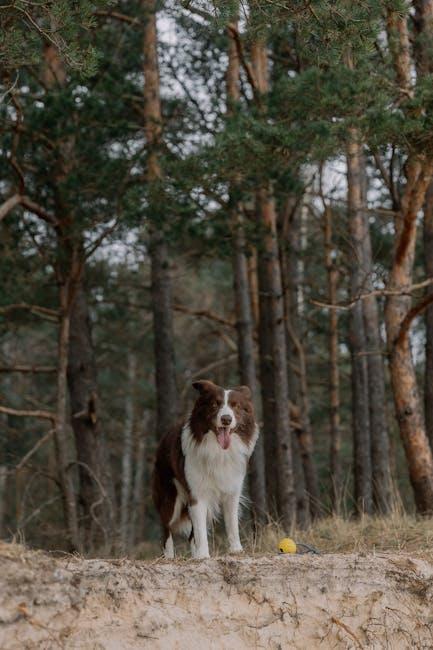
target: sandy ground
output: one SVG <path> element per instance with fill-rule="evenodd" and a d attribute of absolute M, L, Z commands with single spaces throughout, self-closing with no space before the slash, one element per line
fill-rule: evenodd
<path fill-rule="evenodd" d="M 222 557 L 205 561 L 155 562 L 86 560 L 68 557 L 60 559 L 41 552 L 31 552 L 19 547 L 0 543 L 0 649 L 5 650 L 22 650 L 28 648 L 77 648 L 113 650 L 147 648 L 178 649 L 293 648 L 305 650 L 315 648 L 369 648 L 374 649 L 433 648 L 433 563 L 401 553 L 301 556 Z"/>

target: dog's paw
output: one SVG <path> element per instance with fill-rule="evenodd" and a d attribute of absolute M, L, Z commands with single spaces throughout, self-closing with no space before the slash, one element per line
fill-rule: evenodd
<path fill-rule="evenodd" d="M 243 547 L 239 544 L 235 545 L 234 545 L 229 548 L 229 553 L 234 554 L 244 553 L 243 552 Z"/>
<path fill-rule="evenodd" d="M 209 552 L 203 552 L 197 551 L 192 555 L 192 559 L 197 560 L 209 559 L 210 557 Z"/>

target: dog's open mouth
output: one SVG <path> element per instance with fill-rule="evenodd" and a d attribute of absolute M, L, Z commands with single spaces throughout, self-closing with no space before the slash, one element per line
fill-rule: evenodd
<path fill-rule="evenodd" d="M 231 440 L 231 436 L 230 432 L 231 430 L 229 426 L 222 426 L 217 428 L 217 439 L 218 443 L 221 447 L 221 448 L 225 450 L 229 448 Z"/>

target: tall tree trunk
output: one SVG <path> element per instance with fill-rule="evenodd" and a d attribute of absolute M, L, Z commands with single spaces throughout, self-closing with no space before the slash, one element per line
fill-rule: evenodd
<path fill-rule="evenodd" d="M 294 480 L 294 484 L 296 507 L 296 526 L 303 530 L 308 528 L 311 524 L 311 520 L 308 495 L 307 493 L 304 469 L 302 461 L 300 447 L 297 433 L 301 426 L 299 419 L 299 412 L 296 407 L 296 417 L 294 417 L 293 409 L 291 409 L 292 447 L 292 460 Z"/>
<path fill-rule="evenodd" d="M 235 249 L 233 257 L 233 268 L 236 314 L 240 380 L 242 384 L 249 386 L 256 402 L 258 389 L 256 372 L 254 342 L 254 327 L 249 292 L 247 265 L 245 250 L 245 242 L 242 225 L 238 224 L 234 235 L 235 239 Z M 267 512 L 263 435 L 260 435 L 250 462 L 249 482 L 250 496 L 252 502 L 255 519 L 258 523 L 264 523 Z"/>
<path fill-rule="evenodd" d="M 421 77 L 433 73 L 433 55 L 431 47 L 431 42 L 433 35 L 433 0 L 414 0 L 415 13 L 412 17 L 416 35 L 414 47 L 417 74 Z M 429 439 L 431 449 L 433 450 L 433 315 L 433 305 L 426 309 L 425 320 L 426 335 L 425 358 L 424 393 L 424 407 L 426 432 Z M 425 271 L 427 277 L 433 277 L 433 181 L 427 191 L 424 204 L 424 221 L 423 238 Z M 427 296 L 433 295 L 433 284 L 427 288 Z"/>
<path fill-rule="evenodd" d="M 176 380 L 176 369 L 174 347 L 174 338 L 172 310 L 170 262 L 166 243 L 159 234 L 155 233 L 152 237 L 151 246 L 151 262 L 152 304 L 154 331 L 155 376 L 156 380 L 157 410 L 156 430 L 161 435 L 172 426 L 178 415 L 178 392 Z"/>
<path fill-rule="evenodd" d="M 424 393 L 424 402 L 426 431 L 430 442 L 430 446 L 433 451 L 433 306 L 429 306 L 426 311 L 425 318 L 426 335 L 425 358 Z M 433 182 L 429 187 L 424 205 L 424 260 L 426 277 L 433 278 Z M 433 295 L 433 284 L 427 290 L 427 295 Z"/>
<path fill-rule="evenodd" d="M 422 156 L 411 155 L 406 164 L 406 185 L 401 203 L 401 211 L 396 217 L 396 240 L 392 267 L 386 289 L 394 293 L 387 298 L 385 313 L 391 380 L 396 414 L 408 464 L 410 478 L 414 493 L 417 510 L 421 513 L 433 513 L 433 459 L 426 432 L 422 408 L 410 346 L 409 329 L 413 316 L 411 309 L 411 298 L 407 293 L 412 281 L 417 228 L 417 216 L 422 207 L 427 189 L 432 177 L 433 163 Z"/>
<path fill-rule="evenodd" d="M 247 260 L 248 278 L 250 295 L 253 320 L 256 329 L 258 330 L 259 318 L 259 294 L 258 287 L 257 264 L 257 249 L 251 246 Z"/>
<path fill-rule="evenodd" d="M 269 377 L 261 377 L 262 385 L 271 379 L 271 389 L 273 398 L 276 451 L 277 481 L 277 491 L 279 514 L 283 524 L 287 529 L 294 523 L 296 515 L 289 406 L 288 373 L 282 283 L 277 234 L 276 213 L 275 203 L 269 182 L 265 180 L 259 187 L 256 193 L 257 217 L 261 240 L 258 252 L 258 275 L 259 285 L 261 345 L 260 353 L 262 357 L 269 356 Z M 259 40 L 252 44 L 251 55 L 256 84 L 256 92 L 263 98 L 268 91 L 268 61 L 266 45 Z M 269 464 L 266 456 L 267 473 L 272 472 L 273 463 Z"/>
<path fill-rule="evenodd" d="M 269 512 L 273 517 L 278 517 L 278 477 L 276 469 L 277 447 L 275 432 L 276 427 L 275 420 L 275 403 L 273 379 L 272 342 L 271 343 L 269 316 L 269 296 L 259 294 L 259 363 L 262 409 L 262 433 L 264 441 L 265 465 L 266 470 L 265 475 L 267 502 Z"/>
<path fill-rule="evenodd" d="M 157 430 L 160 435 L 172 426 L 178 414 L 178 392 L 176 382 L 176 373 L 174 347 L 174 338 L 171 303 L 171 280 L 169 256 L 166 242 L 163 233 L 163 224 L 153 222 L 151 229 L 150 247 L 152 294 L 152 307 L 154 323 L 154 337 L 157 413 Z M 149 212 L 152 217 L 161 201 L 161 196 L 163 176 L 158 151 L 161 143 L 162 125 L 156 19 L 157 4 L 156 0 L 142 0 L 145 22 L 143 33 L 144 73 L 144 124 L 148 148 L 147 169 L 147 176 L 150 187 Z"/>
<path fill-rule="evenodd" d="M 329 414 L 330 436 L 330 462 L 331 496 L 333 511 L 339 514 L 342 497 L 342 474 L 340 453 L 341 448 L 340 398 L 339 347 L 338 324 L 338 310 L 331 307 L 329 311 L 329 336 L 328 340 L 329 358 Z M 324 213 L 324 233 L 325 255 L 325 265 L 327 273 L 328 301 L 331 306 L 337 305 L 338 275 L 338 267 L 336 260 L 332 229 L 332 212 L 329 206 L 325 204 Z"/>
<path fill-rule="evenodd" d="M 60 318 L 58 340 L 58 361 L 56 414 L 55 431 L 55 440 L 56 454 L 64 507 L 65 516 L 69 537 L 69 543 L 72 550 L 81 551 L 82 547 L 79 531 L 76 497 L 70 465 L 71 461 L 68 450 L 67 409 L 67 377 L 70 322 L 70 282 L 62 282 L 59 287 L 60 307 Z"/>
<path fill-rule="evenodd" d="M 54 441 L 63 502 L 66 525 L 68 530 L 70 547 L 74 550 L 82 550 L 82 541 L 79 531 L 78 512 L 71 465 L 74 459 L 70 458 L 68 440 L 67 417 L 67 381 L 71 309 L 76 284 L 80 272 L 77 268 L 77 261 L 72 237 L 70 231 L 69 214 L 64 209 L 63 202 L 58 190 L 60 185 L 66 178 L 71 168 L 73 158 L 72 153 L 74 141 L 72 136 L 61 142 L 59 147 L 61 156 L 53 179 L 57 189 L 56 196 L 56 216 L 60 225 L 56 228 L 57 240 L 57 258 L 56 269 L 60 315 L 58 339 L 58 360 L 56 417 Z M 44 85 L 49 89 L 66 86 L 66 69 L 58 50 L 53 44 L 46 44 L 44 51 L 44 62 L 43 73 Z"/>
<path fill-rule="evenodd" d="M 387 514 L 392 506 L 392 479 L 388 420 L 383 345 L 380 329 L 379 307 L 376 296 L 370 295 L 362 300 L 366 347 L 365 353 L 367 358 L 368 391 L 370 422 L 371 450 L 374 507 L 381 514 Z M 364 292 L 368 293 L 374 291 L 373 280 L 373 260 L 370 227 L 367 208 L 367 201 L 368 181 L 365 156 L 360 146 L 360 157 L 359 162 L 362 191 L 362 215 L 364 222 L 364 234 L 362 242 L 362 285 Z"/>
<path fill-rule="evenodd" d="M 6 498 L 7 494 L 6 490 L 7 486 L 7 467 L 4 465 L 0 465 L 0 539 L 4 538 L 5 532 L 5 524 L 4 526 L 6 511 Z"/>
<path fill-rule="evenodd" d="M 385 315 L 391 382 L 397 419 L 406 455 L 417 511 L 424 514 L 433 512 L 433 457 L 426 432 L 425 423 L 410 346 L 409 332 L 413 318 L 421 313 L 430 298 L 413 307 L 409 288 L 412 282 L 417 234 L 417 217 L 424 203 L 427 190 L 433 177 L 433 162 L 431 154 L 412 152 L 408 155 L 405 165 L 406 184 L 400 203 L 400 208 L 395 217 L 395 243 L 392 266 L 386 288 L 393 292 L 386 300 Z M 387 23 L 388 39 L 398 87 L 402 95 L 402 108 L 408 97 L 413 97 L 414 93 L 408 15 L 390 7 L 387 11 Z M 419 78 L 431 69 L 431 56 L 430 47 L 432 30 L 433 0 L 421 0 L 415 3 L 415 26 L 418 31 L 414 60 Z"/>
<path fill-rule="evenodd" d="M 68 368 L 67 374 L 71 409 L 71 423 L 74 434 L 79 473 L 79 502 L 82 515 L 86 550 L 94 550 L 103 543 L 107 552 L 113 543 L 114 525 L 114 496 L 106 438 L 100 427 L 96 360 L 92 339 L 91 327 L 85 287 L 82 277 L 77 285 L 71 309 L 69 343 Z"/>
<path fill-rule="evenodd" d="M 289 205 L 294 202 L 290 201 L 286 203 L 281 223 L 281 233 L 280 252 L 283 286 L 287 346 L 289 370 L 289 388 L 292 401 L 296 404 L 299 414 L 297 426 L 295 430 L 304 476 L 304 481 L 308 502 L 307 510 L 313 519 L 317 517 L 320 511 L 320 500 L 317 471 L 314 461 L 313 452 L 314 445 L 310 417 L 310 410 L 307 380 L 307 371 L 306 356 L 302 338 L 299 310 L 299 293 L 303 285 L 303 268 L 299 263 L 302 245 L 301 238 L 302 217 L 301 210 Z M 296 371 L 289 367 L 292 365 L 296 367 Z M 299 507 L 299 496 L 297 498 Z"/>
<path fill-rule="evenodd" d="M 347 151 L 348 206 L 349 226 L 352 247 L 351 254 L 353 260 L 351 268 L 351 296 L 356 302 L 350 313 L 350 333 L 349 340 L 351 352 L 352 376 L 352 405 L 354 452 L 354 482 L 356 507 L 359 512 L 371 513 L 373 508 L 372 493 L 372 474 L 369 397 L 368 386 L 368 372 L 366 352 L 366 338 L 364 322 L 362 301 L 356 298 L 364 291 L 363 262 L 363 251 L 365 234 L 365 221 L 363 215 L 362 192 L 362 152 L 357 134 L 352 128 Z"/>
<path fill-rule="evenodd" d="M 277 238 L 275 205 L 269 189 L 262 186 L 258 191 L 258 211 L 259 225 L 263 231 L 263 237 L 259 253 L 259 280 L 260 302 L 266 296 L 265 304 L 260 313 L 260 326 L 262 330 L 262 317 L 265 309 L 270 309 L 264 324 L 268 326 L 270 349 L 261 350 L 261 354 L 270 354 L 271 358 L 273 404 L 275 423 L 278 509 L 283 523 L 287 528 L 295 521 L 295 504 L 289 407 L 288 375 L 281 275 Z M 271 473 L 273 463 L 266 470 Z"/>
<path fill-rule="evenodd" d="M 74 433 L 79 479 L 79 500 L 83 517 L 85 533 L 84 538 L 80 535 L 80 545 L 88 550 L 95 540 L 101 541 L 101 529 L 106 541 L 109 531 L 113 530 L 113 522 L 108 513 L 112 512 L 108 492 L 110 484 L 107 453 L 104 440 L 100 432 L 96 409 L 97 401 L 96 368 L 91 336 L 86 299 L 82 282 L 84 259 L 81 245 L 72 226 L 73 217 L 63 199 L 61 188 L 74 166 L 75 139 L 73 135 L 64 139 L 59 143 L 60 159 L 54 178 L 56 185 L 56 214 L 59 224 L 57 231 L 58 260 L 56 269 L 58 280 L 62 318 L 60 328 L 58 387 L 58 404 L 56 445 L 61 480 L 67 503 L 67 515 L 71 538 L 77 537 L 79 524 L 76 500 L 73 494 L 72 471 L 64 469 L 67 457 L 66 392 L 66 385 L 69 389 L 72 428 Z M 55 45 L 48 45 L 45 50 L 44 80 L 47 88 L 64 87 L 67 82 L 65 65 Z"/>
<path fill-rule="evenodd" d="M 135 470 L 132 495 L 130 527 L 130 535 L 131 545 L 135 544 L 142 539 L 144 530 L 144 496 L 145 474 L 145 464 L 146 460 L 145 456 L 147 436 L 149 424 L 149 419 L 145 411 L 136 444 L 135 463 Z"/>
<path fill-rule="evenodd" d="M 390 459 L 390 447 L 386 406 L 387 402 L 385 382 L 385 375 L 382 339 L 380 333 L 380 324 L 377 300 L 375 296 L 369 296 L 362 301 L 365 335 L 367 363 L 371 450 L 373 489 L 373 499 L 376 510 L 381 514 L 387 514 L 392 508 L 392 483 Z M 365 281 L 364 285 L 367 292 L 373 289 L 372 277 L 373 273 L 373 266 L 371 242 L 367 211 L 363 212 L 365 236 L 363 242 L 363 265 Z"/>
<path fill-rule="evenodd" d="M 431 40 L 433 33 L 433 0 L 413 0 L 413 6 L 415 10 L 414 14 L 411 16 L 415 30 L 416 38 L 413 45 L 417 72 L 418 76 L 424 76 L 433 73 L 433 55 L 431 47 Z"/>
<path fill-rule="evenodd" d="M 132 475 L 133 469 L 132 462 L 134 423 L 134 396 L 136 376 L 136 358 L 134 352 L 128 350 L 127 377 L 127 393 L 125 397 L 125 411 L 124 434 L 122 460 L 121 498 L 120 513 L 120 527 L 121 547 L 123 552 L 127 551 L 131 543 L 130 534 L 130 517 L 132 513 L 130 510 L 131 505 Z"/>
<path fill-rule="evenodd" d="M 230 196 L 230 219 L 232 224 L 234 248 L 232 257 L 238 350 L 240 381 L 251 389 L 256 406 L 258 397 L 257 393 L 258 389 L 255 358 L 254 324 L 248 276 L 248 266 L 246 252 L 246 243 L 239 201 L 237 196 L 238 186 L 238 178 L 231 183 Z M 264 451 L 263 436 L 260 435 L 250 461 L 249 480 L 249 488 L 255 523 L 265 523 L 267 513 Z M 228 46 L 228 64 L 226 77 L 227 99 L 227 113 L 229 118 L 236 103 L 240 97 L 240 63 L 236 45 L 233 39 L 229 37 Z M 237 29 L 237 19 L 235 15 L 232 22 Z"/>

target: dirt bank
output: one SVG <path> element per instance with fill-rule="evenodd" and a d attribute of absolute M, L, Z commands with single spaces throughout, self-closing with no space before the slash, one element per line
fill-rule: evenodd
<path fill-rule="evenodd" d="M 206 561 L 155 562 L 84 560 L 70 557 L 61 559 L 0 543 L 0 649 L 5 650 L 32 648 L 86 648 L 110 650 L 148 648 L 178 649 L 237 648 L 298 648 L 304 650 L 314 648 L 433 648 L 433 566 L 431 562 L 396 553 L 306 556 L 223 557 Z"/>

